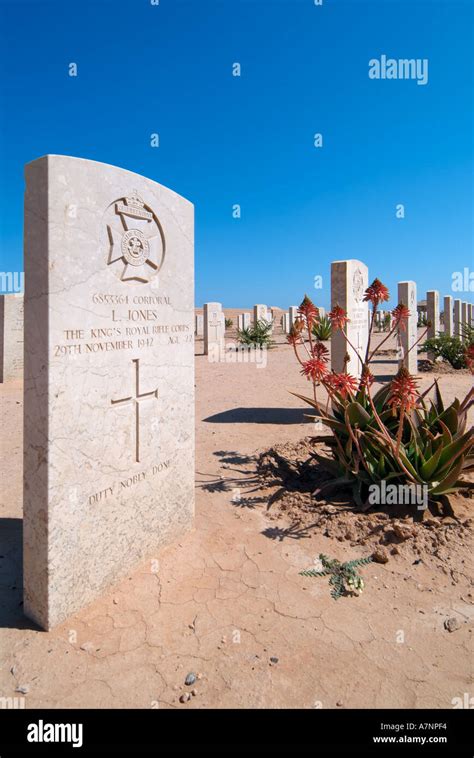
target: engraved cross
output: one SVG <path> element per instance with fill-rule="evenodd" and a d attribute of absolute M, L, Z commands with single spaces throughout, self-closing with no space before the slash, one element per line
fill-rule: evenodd
<path fill-rule="evenodd" d="M 140 462 L 140 401 L 153 397 L 158 399 L 158 389 L 144 393 L 140 393 L 139 376 L 139 359 L 133 359 L 131 363 L 135 364 L 135 396 L 131 396 L 115 400 L 111 400 L 112 405 L 135 405 L 135 458 L 136 462 Z"/>
<path fill-rule="evenodd" d="M 212 311 L 212 320 L 209 321 L 209 329 L 213 328 L 215 330 L 214 337 L 211 341 L 218 341 L 219 337 L 219 330 L 222 325 L 221 316 L 218 312 Z"/>

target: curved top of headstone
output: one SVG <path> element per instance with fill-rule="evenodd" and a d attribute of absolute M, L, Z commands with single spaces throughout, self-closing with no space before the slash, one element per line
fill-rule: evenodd
<path fill-rule="evenodd" d="M 119 172 L 123 175 L 129 175 L 130 179 L 136 177 L 141 179 L 185 201 L 193 205 L 188 199 L 166 186 L 161 184 L 150 178 L 138 173 L 125 168 L 99 161 L 80 157 L 57 154 L 45 154 L 25 164 L 25 169 L 41 161 L 70 162 L 78 165 L 81 164 L 92 169 L 95 168 L 100 171 L 112 171 Z"/>
<path fill-rule="evenodd" d="M 26 188 L 25 199 L 25 212 L 44 218 L 46 214 L 56 240 L 64 249 L 63 255 L 68 255 L 72 278 L 77 278 L 74 271 L 86 267 L 96 271 L 97 285 L 107 286 L 107 270 L 126 283 L 158 284 L 157 273 L 164 276 L 163 283 L 167 285 L 163 266 L 178 279 L 183 277 L 183 260 L 179 254 L 183 239 L 193 245 L 193 204 L 181 195 L 145 176 L 113 165 L 81 158 L 59 155 L 46 155 L 25 165 Z M 48 286 L 61 286 L 52 268 Z M 174 267 L 169 267 L 169 254 L 175 257 Z M 193 265 L 189 259 L 186 267 Z"/>

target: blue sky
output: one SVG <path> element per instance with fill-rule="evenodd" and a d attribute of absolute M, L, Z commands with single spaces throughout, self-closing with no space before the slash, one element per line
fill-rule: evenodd
<path fill-rule="evenodd" d="M 248 307 L 258 302 L 285 307 L 299 302 L 306 291 L 321 306 L 330 303 L 330 261 L 358 257 L 369 266 L 369 278 L 380 277 L 395 293 L 397 280 L 415 279 L 421 299 L 427 289 L 439 289 L 442 295 L 451 293 L 451 274 L 467 266 L 473 271 L 473 99 L 472 38 L 473 4 L 468 0 L 324 0 L 320 7 L 311 0 L 162 0 L 154 7 L 149 0 L 103 0 L 72 2 L 0 0 L 0 178 L 0 271 L 22 271 L 23 164 L 46 153 L 67 154 L 107 162 L 141 173 L 181 193 L 196 205 L 196 303 L 219 300 L 227 307 Z M 370 80 L 367 62 L 383 54 L 395 58 L 428 58 L 429 79 L 425 87 L 412 80 Z M 313 134 L 323 133 L 323 148 L 314 148 Z M 160 148 L 149 146 L 152 133 L 160 134 Z M 396 219 L 396 205 L 405 205 L 405 219 Z M 78 65 L 77 78 L 67 75 L 71 61 Z M 234 62 L 241 63 L 241 77 L 231 76 Z M 233 204 L 241 205 L 241 219 L 232 218 Z M 314 289 L 314 276 L 323 276 L 323 289 Z"/>

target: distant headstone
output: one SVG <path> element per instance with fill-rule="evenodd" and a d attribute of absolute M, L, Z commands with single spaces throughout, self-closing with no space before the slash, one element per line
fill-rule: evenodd
<path fill-rule="evenodd" d="M 261 320 L 267 321 L 268 312 L 267 310 L 267 306 L 262 304 L 254 305 L 253 312 L 254 323 L 257 323 L 257 321 L 263 321 Z"/>
<path fill-rule="evenodd" d="M 473 327 L 474 325 L 474 304 L 470 303 L 468 307 L 468 318 L 469 326 Z"/>
<path fill-rule="evenodd" d="M 219 351 L 224 347 L 225 325 L 225 317 L 223 312 L 221 303 L 213 302 L 204 304 L 203 310 L 204 324 L 204 354 L 208 354 L 212 351 Z"/>
<path fill-rule="evenodd" d="M 289 314 L 290 332 L 293 327 L 295 322 L 298 317 L 298 306 L 290 306 L 289 309 Z"/>
<path fill-rule="evenodd" d="M 273 318 L 271 310 L 267 310 L 266 316 L 265 321 L 266 319 L 267 324 L 271 325 L 270 332 L 271 335 L 273 333 L 274 325 Z"/>
<path fill-rule="evenodd" d="M 438 336 L 440 329 L 439 295 L 437 290 L 427 291 L 427 317 L 429 325 L 427 332 L 427 338 L 430 339 Z M 429 352 L 427 357 L 432 360 L 435 360 L 435 355 Z"/>
<path fill-rule="evenodd" d="M 248 313 L 245 313 L 238 315 L 238 327 L 239 331 L 242 331 L 250 327 L 250 314 Z"/>
<path fill-rule="evenodd" d="M 435 290 L 427 291 L 427 318 L 430 325 L 428 328 L 427 337 L 428 339 L 437 337 L 440 330 L 439 303 L 439 292 Z"/>
<path fill-rule="evenodd" d="M 398 303 L 402 303 L 408 307 L 410 314 L 404 327 L 399 329 L 399 333 L 400 345 L 402 349 L 402 355 L 399 361 L 399 367 L 404 365 L 412 375 L 418 372 L 417 348 L 414 347 L 417 339 L 417 290 L 415 281 L 398 282 Z"/>
<path fill-rule="evenodd" d="M 24 478 L 24 612 L 42 627 L 48 630 L 83 607 L 124 576 L 146 556 L 156 556 L 159 547 L 178 537 L 191 526 L 194 508 L 194 397 L 193 206 L 184 198 L 143 176 L 103 163 L 51 154 L 26 165 L 25 220 L 25 361 L 24 398 L 25 433 Z"/>
<path fill-rule="evenodd" d="M 461 299 L 454 299 L 454 336 L 461 337 L 462 331 L 462 327 L 461 304 Z"/>
<path fill-rule="evenodd" d="M 283 313 L 281 319 L 281 324 L 282 330 L 285 334 L 289 334 L 290 330 L 290 317 L 289 313 Z"/>
<path fill-rule="evenodd" d="M 319 307 L 319 317 L 321 318 L 325 318 L 326 316 L 326 311 L 324 307 Z"/>
<path fill-rule="evenodd" d="M 7 294 L 0 296 L 0 383 L 12 380 L 23 379 L 23 354 L 24 332 L 24 294 Z"/>
<path fill-rule="evenodd" d="M 204 332 L 204 324 L 203 315 L 201 314 L 196 314 L 195 319 L 195 335 L 199 337 L 202 337 Z"/>
<path fill-rule="evenodd" d="M 453 300 L 452 296 L 444 296 L 444 334 L 447 336 L 453 336 Z"/>
<path fill-rule="evenodd" d="M 467 302 L 463 301 L 461 305 L 461 320 L 463 327 L 467 327 L 468 323 L 468 306 L 469 304 Z"/>
<path fill-rule="evenodd" d="M 345 369 L 356 378 L 360 377 L 362 365 L 359 357 L 364 361 L 368 339 L 368 303 L 364 301 L 364 295 L 368 285 L 368 267 L 359 260 L 351 259 L 331 263 L 331 309 L 338 305 L 345 310 L 349 321 L 346 325 L 346 333 L 353 347 L 348 346 L 340 329 L 333 329 L 331 339 L 331 356 L 332 368 L 338 373 Z M 347 353 L 349 360 L 346 365 L 345 358 Z"/>

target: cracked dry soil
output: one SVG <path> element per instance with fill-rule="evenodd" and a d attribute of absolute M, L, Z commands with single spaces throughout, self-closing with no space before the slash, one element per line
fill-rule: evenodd
<path fill-rule="evenodd" d="M 255 365 L 209 364 L 202 355 L 202 343 L 196 342 L 197 427 L 196 517 L 193 529 L 180 541 L 148 559 L 107 594 L 49 633 L 38 631 L 21 613 L 21 384 L 0 385 L 3 438 L 0 452 L 2 479 L 0 573 L 0 696 L 13 697 L 23 691 L 27 707 L 76 708 L 337 708 L 452 708 L 452 699 L 472 690 L 472 500 L 460 501 L 460 522 L 421 526 L 399 516 L 399 536 L 387 514 L 355 514 L 336 498 L 313 506 L 306 493 L 290 486 L 282 498 L 271 500 L 281 485 L 271 467 L 275 450 L 291 461 L 303 460 L 312 428 L 305 417 L 306 410 L 287 390 L 306 393 L 307 385 L 296 369 L 291 350 L 282 343 L 269 353 L 267 369 L 257 369 Z M 345 597 L 335 602 L 330 596 L 327 580 L 302 577 L 298 572 L 311 566 L 320 551 L 342 560 L 370 554 L 377 545 L 388 551 L 388 563 L 373 563 L 363 568 L 366 589 L 360 597 Z M 471 377 L 451 374 L 441 385 L 447 396 L 464 395 Z M 382 376 L 396 371 L 392 357 L 383 355 L 377 370 Z M 192 686 L 184 683 L 189 672 L 197 676 Z M 451 633 L 445 625 L 450 618 L 456 619 Z M 430 377 L 421 377 L 423 387 Z"/>

